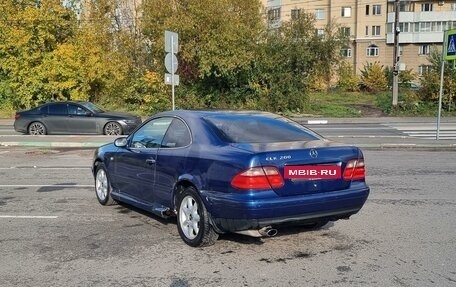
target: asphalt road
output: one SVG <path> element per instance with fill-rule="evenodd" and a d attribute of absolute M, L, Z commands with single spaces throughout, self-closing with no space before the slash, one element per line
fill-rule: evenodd
<path fill-rule="evenodd" d="M 439 133 L 440 140 L 436 141 L 436 118 L 349 118 L 341 119 L 341 118 L 322 120 L 299 118 L 294 119 L 329 139 L 344 143 L 356 145 L 360 147 L 373 149 L 414 147 L 423 148 L 439 148 L 456 150 L 456 117 L 443 118 Z M 112 141 L 116 138 L 112 136 L 90 135 L 82 135 L 60 136 L 56 135 L 38 136 L 31 136 L 19 134 L 13 130 L 13 120 L 0 119 L 0 146 L 25 146 L 48 147 L 54 148 L 59 147 L 86 148 L 93 148 Z"/>
<path fill-rule="evenodd" d="M 96 201 L 90 169 L 92 150 L 69 150 L 8 147 L 0 147 L 0 286 L 275 286 L 456 286 L 456 230 L 453 225 L 456 212 L 456 195 L 454 187 L 456 152 L 441 152 L 401 150 L 365 151 L 368 176 L 367 180 L 371 187 L 371 194 L 364 208 L 349 220 L 331 223 L 316 232 L 297 228 L 279 231 L 279 235 L 272 238 L 256 239 L 240 235 L 223 235 L 213 247 L 192 248 L 184 244 L 179 237 L 174 220 L 163 220 L 125 205 L 103 207 Z"/>

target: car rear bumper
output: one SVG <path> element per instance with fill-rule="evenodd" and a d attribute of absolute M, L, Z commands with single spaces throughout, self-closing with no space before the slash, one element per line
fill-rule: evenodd
<path fill-rule="evenodd" d="M 345 190 L 295 196 L 271 198 L 251 201 L 233 200 L 233 198 L 219 193 L 205 192 L 203 196 L 206 206 L 211 214 L 213 223 L 218 231 L 229 232 L 253 229 L 258 229 L 266 226 L 299 223 L 316 222 L 322 219 L 327 220 L 335 220 L 348 217 L 358 212 L 364 204 L 369 194 L 369 188 L 363 183 L 361 184 L 352 184 L 352 188 Z"/>

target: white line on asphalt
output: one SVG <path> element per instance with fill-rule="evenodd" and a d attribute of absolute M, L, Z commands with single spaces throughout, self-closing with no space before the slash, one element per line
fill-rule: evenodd
<path fill-rule="evenodd" d="M 17 169 L 32 169 L 30 168 L 37 169 L 61 169 L 82 170 L 90 169 L 90 167 L 52 167 L 34 166 L 13 166 L 11 167 L 0 167 L 0 170 Z"/>
<path fill-rule="evenodd" d="M 409 136 L 389 136 L 371 135 L 361 135 L 357 136 L 351 135 L 339 135 L 335 136 L 326 136 L 326 138 L 401 138 L 399 139 L 409 138 Z"/>
<path fill-rule="evenodd" d="M 308 119 L 307 124 L 326 124 L 329 122 L 326 120 L 309 120 Z"/>
<path fill-rule="evenodd" d="M 0 215 L 0 218 L 11 218 L 28 219 L 55 219 L 59 217 L 57 216 L 26 216 L 20 215 L 22 216 L 10 215 Z"/>
<path fill-rule="evenodd" d="M 75 188 L 82 187 L 93 187 L 93 185 L 78 185 L 60 184 L 57 184 L 53 185 L 0 185 L 0 187 L 77 187 Z"/>

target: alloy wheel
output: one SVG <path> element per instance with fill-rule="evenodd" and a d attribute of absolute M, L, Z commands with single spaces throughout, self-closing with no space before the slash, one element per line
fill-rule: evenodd
<path fill-rule="evenodd" d="M 199 233 L 200 229 L 200 216 L 198 212 L 198 204 L 195 199 L 191 196 L 186 196 L 182 201 L 179 210 L 179 223 L 184 234 L 187 238 L 191 240 L 197 237 Z"/>

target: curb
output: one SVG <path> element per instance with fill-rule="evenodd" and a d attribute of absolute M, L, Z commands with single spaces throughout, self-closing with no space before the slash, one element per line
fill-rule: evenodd
<path fill-rule="evenodd" d="M 29 147 L 52 148 L 97 148 L 108 143 L 98 143 L 92 142 L 94 143 L 87 142 L 83 143 L 71 142 L 0 142 L 0 146 L 3 147 Z"/>

